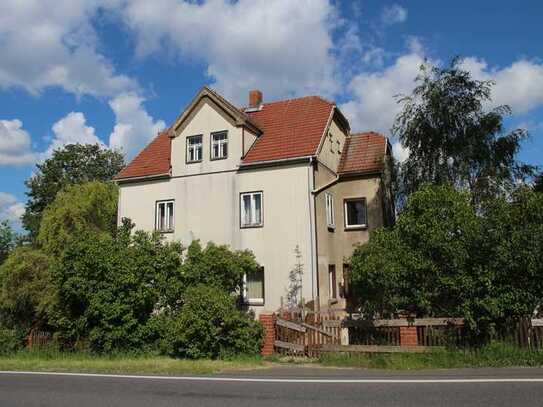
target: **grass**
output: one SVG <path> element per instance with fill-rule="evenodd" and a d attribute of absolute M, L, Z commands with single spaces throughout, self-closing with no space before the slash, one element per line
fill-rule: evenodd
<path fill-rule="evenodd" d="M 148 355 L 125 355 L 121 354 L 105 356 L 86 353 L 68 352 L 62 352 L 47 350 L 40 351 L 21 351 L 15 354 L 0 356 L 0 370 L 13 371 L 44 371 L 67 372 L 103 373 L 118 374 L 143 374 L 166 375 L 191 374 L 211 374 L 226 371 L 265 368 L 272 363 L 259 357 L 250 357 L 227 360 L 183 360 L 170 358 L 166 356 Z"/>
<path fill-rule="evenodd" d="M 471 368 L 494 367 L 538 367 L 543 366 L 543 350 L 538 351 L 523 349 L 506 344 L 494 343 L 475 350 L 448 349 L 419 354 L 411 353 L 377 354 L 346 355 L 342 354 L 330 354 L 322 356 L 318 362 L 325 366 L 389 369 L 395 370 L 428 369 Z"/>

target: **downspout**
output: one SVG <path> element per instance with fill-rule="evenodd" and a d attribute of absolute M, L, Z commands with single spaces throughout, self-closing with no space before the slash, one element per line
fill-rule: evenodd
<path fill-rule="evenodd" d="M 315 202 L 313 192 L 314 185 L 313 168 L 314 157 L 310 157 L 308 168 L 308 202 L 310 218 L 310 257 L 312 299 L 315 305 L 315 303 L 317 296 L 316 292 L 317 284 L 316 280 L 317 276 L 316 266 L 317 262 L 316 255 L 317 251 L 316 244 L 316 237 Z"/>

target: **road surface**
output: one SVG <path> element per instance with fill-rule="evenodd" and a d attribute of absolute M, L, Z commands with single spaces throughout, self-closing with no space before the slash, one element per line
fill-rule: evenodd
<path fill-rule="evenodd" d="M 543 406 L 543 369 L 488 369 L 394 372 L 367 370 L 280 367 L 269 369 L 202 377 L 149 377 L 72 374 L 55 374 L 0 372 L 0 407 L 31 406 L 49 407 L 70 406 L 82 407 L 99 406 L 133 407 L 146 406 L 159 407 L 168 406 L 218 406 L 222 407 L 263 406 L 281 407 L 286 406 L 358 406 L 459 406 Z"/>

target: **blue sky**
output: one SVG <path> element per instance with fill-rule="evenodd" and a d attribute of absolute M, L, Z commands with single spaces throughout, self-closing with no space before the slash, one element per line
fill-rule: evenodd
<path fill-rule="evenodd" d="M 531 164 L 543 165 L 543 32 L 540 21 L 543 11 L 543 2 L 527 2 L 520 6 L 513 2 L 493 1 L 420 2 L 416 1 L 241 0 L 237 1 L 125 0 L 3 0 L 0 4 L 0 147 L 0 219 L 10 219 L 16 223 L 24 208 L 25 196 L 24 180 L 30 176 L 36 163 L 46 158 L 53 149 L 72 142 L 100 142 L 107 146 L 120 149 L 130 158 L 160 130 L 171 123 L 202 85 L 209 84 L 235 103 L 244 104 L 249 89 L 257 88 L 263 91 L 265 101 L 310 94 L 319 94 L 336 101 L 351 123 L 353 130 L 377 130 L 387 134 L 398 108 L 393 95 L 410 92 L 419 65 L 425 58 L 436 64 L 445 64 L 455 55 L 466 56 L 465 65 L 478 79 L 495 79 L 494 104 L 510 104 L 515 114 L 505 122 L 508 128 L 526 127 L 532 136 L 521 151 L 520 159 Z M 400 159 L 406 152 L 396 143 L 393 149 Z"/>

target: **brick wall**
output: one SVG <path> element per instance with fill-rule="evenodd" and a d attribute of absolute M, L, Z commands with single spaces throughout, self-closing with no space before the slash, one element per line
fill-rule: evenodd
<path fill-rule="evenodd" d="M 263 345 L 261 351 L 261 356 L 267 356 L 272 355 L 274 351 L 275 333 L 275 322 L 276 318 L 275 314 L 260 314 L 259 319 L 264 329 L 264 338 Z"/>

